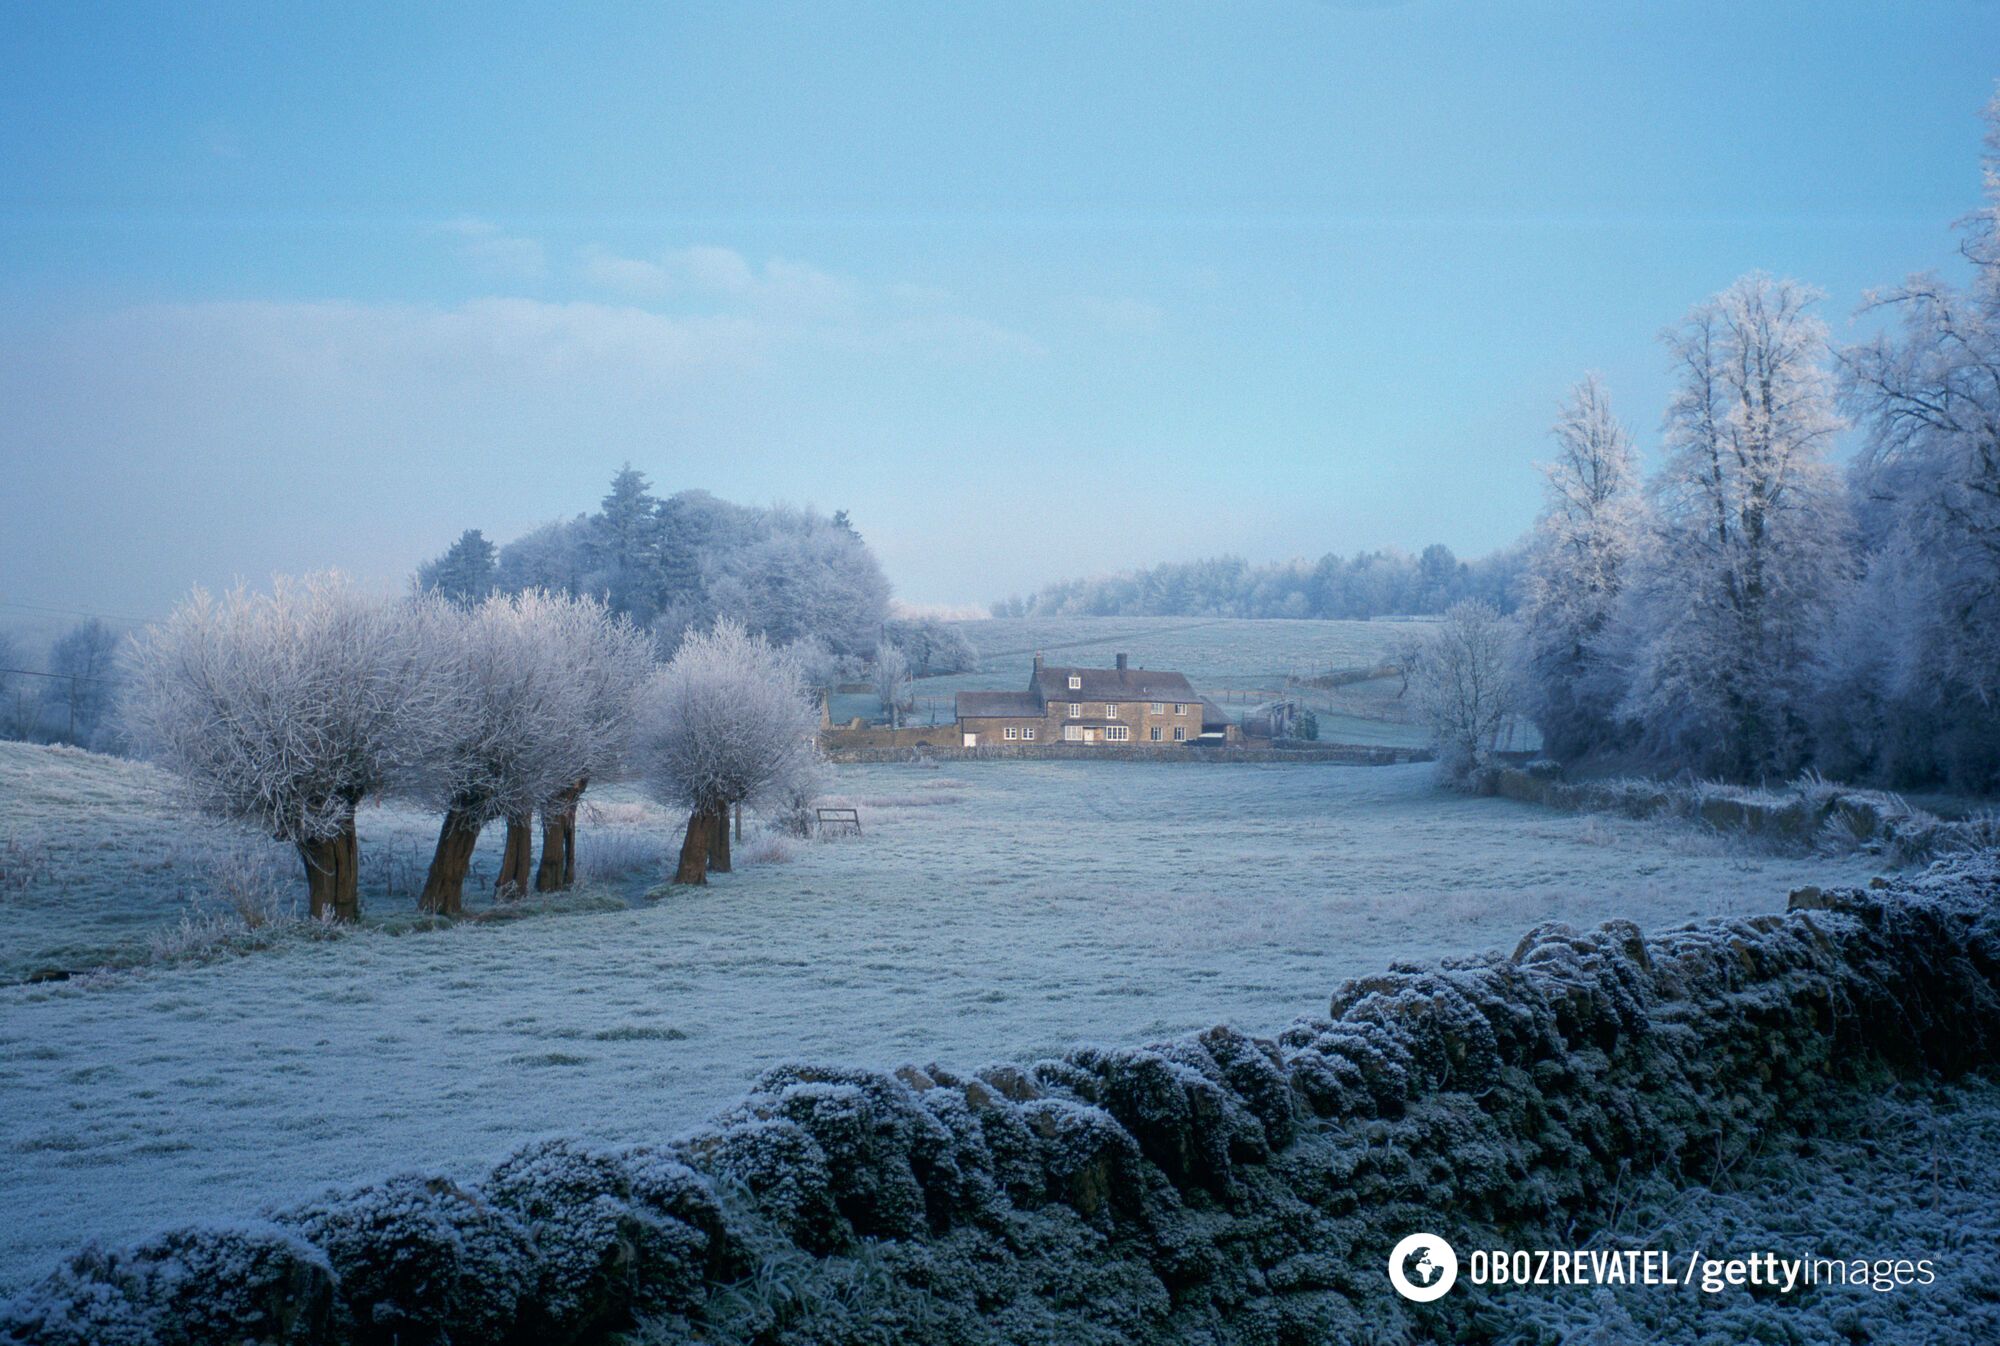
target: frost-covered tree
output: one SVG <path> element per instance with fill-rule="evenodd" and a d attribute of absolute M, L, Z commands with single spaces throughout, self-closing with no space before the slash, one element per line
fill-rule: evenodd
<path fill-rule="evenodd" d="M 1944 778 L 1965 789 L 1989 789 L 2000 783 L 2000 97 L 1987 107 L 1986 205 L 1964 224 L 1963 254 L 1972 267 L 1972 280 L 1962 290 L 1926 274 L 1870 298 L 1870 307 L 1900 315 L 1900 329 L 1842 353 L 1843 396 L 1868 437 L 1852 471 L 1868 553 L 1860 600 L 1867 614 L 1846 624 L 1845 639 L 1827 645 L 1834 685 L 1851 703 L 1829 728 L 1849 734 L 1846 765 L 1907 784 Z"/>
<path fill-rule="evenodd" d="M 648 637 L 624 617 L 615 615 L 594 600 L 555 598 L 554 622 L 577 709 L 570 722 L 567 755 L 575 775 L 538 804 L 543 821 L 543 848 L 535 880 L 537 891 L 553 891 L 570 887 L 576 879 L 576 831 L 578 808 L 589 784 L 617 778 L 625 771 L 634 708 L 655 666 Z"/>
<path fill-rule="evenodd" d="M 650 793 L 662 802 L 690 812 L 675 883 L 702 884 L 709 869 L 727 870 L 728 816 L 733 806 L 767 800 L 783 808 L 791 805 L 795 787 L 818 769 L 817 710 L 793 663 L 768 641 L 727 620 L 704 632 L 688 632 L 669 663 L 653 677 L 641 703 L 633 758 Z"/>
<path fill-rule="evenodd" d="M 76 744 L 98 744 L 109 710 L 116 701 L 120 674 L 118 660 L 120 638 L 100 619 L 92 618 L 76 625 L 52 645 L 48 661 L 51 677 L 45 681 L 44 695 L 57 731 Z"/>
<path fill-rule="evenodd" d="M 1739 779 L 1789 774 L 1808 758 L 1814 648 L 1849 574 L 1850 522 L 1842 486 L 1826 460 L 1839 420 L 1833 407 L 1824 324 L 1809 313 L 1818 293 L 1793 281 L 1747 276 L 1697 308 L 1666 336 L 1678 382 L 1666 419 L 1667 461 L 1649 489 L 1653 518 L 1621 618 L 1631 671 L 1620 714 L 1639 730 L 1641 744 L 1662 760 Z"/>
<path fill-rule="evenodd" d="M 811 510 L 749 508 L 694 490 L 656 499 L 643 473 L 628 465 L 617 474 L 596 512 L 543 526 L 500 549 L 495 580 L 502 593 L 538 588 L 596 598 L 652 633 L 663 657 L 669 657 L 682 632 L 728 617 L 782 645 L 813 636 L 842 656 L 864 656 L 872 649 L 887 612 L 889 588 L 874 557 L 855 531 Z"/>
<path fill-rule="evenodd" d="M 136 745 L 179 778 L 194 806 L 210 815 L 246 821 L 295 846 L 304 864 L 313 916 L 352 921 L 359 915 L 356 807 L 404 769 L 423 760 L 440 718 L 435 682 L 426 676 L 426 652 L 432 645 L 425 604 L 384 602 L 329 573 L 276 581 L 268 595 L 239 588 L 218 601 L 201 592 L 134 642 L 125 705 L 126 726 Z"/>
<path fill-rule="evenodd" d="M 1468 599 L 1453 606 L 1428 631 L 1411 682 L 1420 721 L 1430 730 L 1436 750 L 1438 774 L 1447 784 L 1462 785 L 1491 763 L 1500 735 L 1517 705 L 1515 629 L 1511 620 L 1486 603 Z"/>
<path fill-rule="evenodd" d="M 477 528 L 464 531 L 444 554 L 419 566 L 415 586 L 419 592 L 434 592 L 462 607 L 471 607 L 483 601 L 496 587 L 496 549 Z"/>
<path fill-rule="evenodd" d="M 756 525 L 762 535 L 744 545 L 715 551 L 709 565 L 708 600 L 712 615 L 733 620 L 781 645 L 815 635 L 841 654 L 862 654 L 873 648 L 886 615 L 890 587 L 872 553 L 851 530 L 840 528 L 814 512 L 780 508 L 768 511 Z"/>
<path fill-rule="evenodd" d="M 532 818 L 537 809 L 573 810 L 579 782 L 604 761 L 605 720 L 619 718 L 630 699 L 607 708 L 593 703 L 604 680 L 591 668 L 601 652 L 588 648 L 595 627 L 608 624 L 604 609 L 592 600 L 534 592 L 494 597 L 467 613 L 432 599 L 425 664 L 439 711 L 424 756 L 407 774 L 401 790 L 444 814 L 420 904 L 424 911 L 455 915 L 461 910 L 463 882 L 480 833 L 489 822 L 504 821 L 508 833 L 496 890 L 517 896 L 526 889 L 532 864 Z M 562 877 L 563 832 L 556 828 L 556 877 Z"/>
<path fill-rule="evenodd" d="M 902 651 L 908 660 L 912 675 L 919 677 L 973 671 L 978 667 L 977 654 L 969 640 L 953 625 L 936 617 L 924 616 L 894 619 L 887 623 L 884 632 L 886 640 Z"/>
<path fill-rule="evenodd" d="M 649 625 L 662 607 L 662 534 L 658 504 L 643 473 L 626 463 L 616 475 L 592 522 L 593 590 L 602 594 L 612 613 L 628 616 L 641 625 Z"/>
<path fill-rule="evenodd" d="M 903 706 L 910 700 L 911 674 L 910 663 L 898 646 L 885 642 L 877 647 L 873 663 L 873 682 L 876 694 L 891 727 L 900 727 Z"/>
<path fill-rule="evenodd" d="M 1555 459 L 1542 467 L 1546 497 L 1531 544 L 1521 617 L 1525 650 L 1524 710 L 1538 725 L 1547 751 L 1558 758 L 1573 758 L 1607 745 L 1615 736 L 1620 680 L 1604 646 L 1638 541 L 1643 516 L 1637 459 L 1630 437 L 1614 416 L 1602 385 L 1593 374 L 1577 385 L 1562 407 L 1552 432 L 1557 448 Z"/>
<path fill-rule="evenodd" d="M 501 547 L 496 565 L 495 584 L 500 592 L 517 593 L 533 589 L 580 594 L 590 593 L 586 580 L 591 565 L 589 516 L 579 515 L 571 519 L 554 521 L 540 526 Z"/>

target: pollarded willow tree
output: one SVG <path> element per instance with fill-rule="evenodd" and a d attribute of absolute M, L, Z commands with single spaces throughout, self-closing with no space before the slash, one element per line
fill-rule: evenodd
<path fill-rule="evenodd" d="M 427 653 L 435 641 L 428 605 L 384 601 L 331 572 L 296 579 L 278 578 L 268 595 L 240 588 L 218 600 L 198 590 L 187 604 L 135 640 L 125 703 L 125 722 L 136 746 L 180 778 L 191 803 L 203 813 L 248 822 L 295 846 L 305 867 L 312 916 L 351 922 L 359 916 L 357 805 L 425 755 L 440 722 L 438 688 L 427 672 Z"/>
<path fill-rule="evenodd" d="M 569 668 L 569 680 L 578 702 L 567 747 L 573 775 L 537 804 L 543 821 L 542 853 L 534 881 L 537 891 L 554 891 L 570 887 L 576 879 L 576 822 L 581 799 L 590 782 L 617 778 L 626 767 L 634 709 L 655 667 L 649 636 L 621 614 L 614 614 L 594 599 L 553 598 L 557 644 Z"/>
<path fill-rule="evenodd" d="M 489 822 L 505 819 L 509 830 L 498 889 L 517 895 L 524 889 L 533 811 L 568 788 L 585 768 L 592 718 L 570 643 L 573 600 L 534 592 L 490 598 L 467 612 L 434 595 L 415 600 L 427 612 L 425 666 L 438 709 L 425 752 L 400 781 L 401 792 L 440 811 L 444 818 L 419 904 L 427 912 L 451 915 L 461 911 L 463 884 L 479 836 Z"/>
<path fill-rule="evenodd" d="M 762 637 L 748 635 L 741 626 L 724 620 L 707 632 L 688 632 L 669 663 L 654 676 L 642 701 L 634 760 L 650 792 L 662 802 L 690 812 L 675 883 L 703 884 L 710 868 L 727 869 L 728 813 L 734 805 L 767 801 L 794 809 L 799 785 L 814 779 L 819 768 L 818 710 L 793 661 Z"/>
<path fill-rule="evenodd" d="M 1666 337 L 1679 380 L 1667 417 L 1667 461 L 1650 488 L 1654 516 L 1621 625 L 1631 634 L 1630 674 L 1620 713 L 1638 728 L 1643 744 L 1659 757 L 1741 780 L 1789 774 L 1809 755 L 1816 638 L 1830 621 L 1849 572 L 1850 523 L 1841 482 L 1826 461 L 1839 420 L 1833 407 L 1824 324 L 1809 312 L 1820 295 L 1803 284 L 1750 275 L 1698 307 Z"/>
<path fill-rule="evenodd" d="M 1573 758 L 1608 744 L 1616 735 L 1615 709 L 1621 689 L 1615 667 L 1604 647 L 1636 547 L 1643 514 L 1637 458 L 1629 435 L 1611 412 L 1609 397 L 1594 374 L 1576 385 L 1551 431 L 1557 447 L 1556 459 L 1542 467 L 1546 499 L 1531 542 L 1521 617 L 1525 646 L 1524 710 L 1540 729 L 1547 751 L 1557 758 Z"/>

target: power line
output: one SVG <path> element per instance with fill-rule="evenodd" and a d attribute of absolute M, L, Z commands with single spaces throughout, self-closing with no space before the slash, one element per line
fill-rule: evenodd
<path fill-rule="evenodd" d="M 10 600 L 0 600 L 0 608 L 10 608 L 59 615 L 75 616 L 140 625 L 146 625 L 159 619 L 152 617 L 140 617 L 123 614 L 115 614 Z"/>

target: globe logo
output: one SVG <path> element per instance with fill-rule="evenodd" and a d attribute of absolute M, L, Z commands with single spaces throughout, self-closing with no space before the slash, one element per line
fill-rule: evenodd
<path fill-rule="evenodd" d="M 1388 1260 L 1389 1278 L 1396 1291 L 1406 1299 L 1416 1302 L 1428 1302 L 1443 1296 L 1455 1282 L 1458 1271 L 1458 1262 L 1455 1252 L 1445 1240 L 1434 1234 L 1420 1232 L 1405 1237 L 1393 1249 Z"/>

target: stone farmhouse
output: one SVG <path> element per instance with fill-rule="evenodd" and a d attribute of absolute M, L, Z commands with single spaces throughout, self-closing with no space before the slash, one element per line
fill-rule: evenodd
<path fill-rule="evenodd" d="M 1195 692 L 1183 673 L 1130 667 L 1127 655 L 1120 653 L 1111 669 L 1050 666 L 1037 654 L 1026 692 L 960 692 L 955 699 L 956 722 L 963 746 L 1023 746 L 1059 743 L 1170 748 L 1200 742 L 1234 741 L 1236 732 L 1215 709 Z"/>

